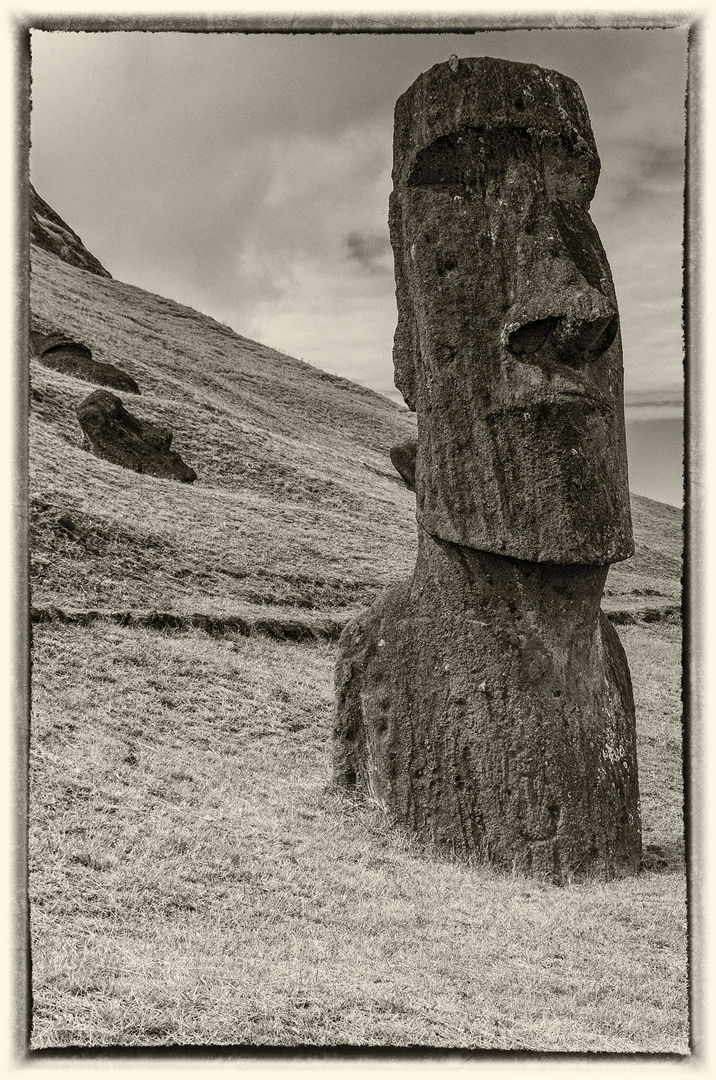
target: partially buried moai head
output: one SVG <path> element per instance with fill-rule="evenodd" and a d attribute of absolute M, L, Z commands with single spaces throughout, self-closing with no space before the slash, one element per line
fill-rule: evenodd
<path fill-rule="evenodd" d="M 576 83 L 556 72 L 491 58 L 475 58 L 437 65 L 419 77 L 396 104 L 390 226 L 395 262 L 398 321 L 394 350 L 396 384 L 418 416 L 416 487 L 419 520 L 430 535 L 470 547 L 530 561 L 600 564 L 626 559 L 633 551 L 624 432 L 622 354 L 616 298 L 607 259 L 588 211 L 601 168 L 584 101 Z"/>

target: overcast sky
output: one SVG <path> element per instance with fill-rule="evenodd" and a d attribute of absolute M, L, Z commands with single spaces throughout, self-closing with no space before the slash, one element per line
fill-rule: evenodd
<path fill-rule="evenodd" d="M 683 352 L 681 318 L 686 30 L 544 30 L 473 34 L 317 35 L 32 32 L 31 179 L 39 191 L 115 277 L 181 301 L 230 324 L 238 332 L 394 396 L 391 353 L 396 313 L 387 220 L 394 101 L 422 71 L 450 56 L 493 55 L 552 67 L 576 79 L 584 93 L 603 164 L 592 212 L 612 267 L 620 306 L 629 423 L 676 424 L 681 413 Z M 679 503 L 680 498 L 647 490 L 643 492 Z"/>

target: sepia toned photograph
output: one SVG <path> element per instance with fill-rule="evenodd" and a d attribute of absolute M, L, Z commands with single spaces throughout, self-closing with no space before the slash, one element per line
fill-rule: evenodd
<path fill-rule="evenodd" d="M 19 36 L 26 80 L 20 232 L 26 237 L 22 435 L 26 449 L 28 575 L 26 1055 L 37 1065 L 80 1051 L 337 1052 L 640 1056 L 681 1063 L 693 1052 L 689 955 L 689 704 L 684 668 L 685 407 L 690 383 L 688 268 L 696 35 L 689 19 L 472 17 L 277 17 L 141 19 L 49 16 L 26 23 Z"/>

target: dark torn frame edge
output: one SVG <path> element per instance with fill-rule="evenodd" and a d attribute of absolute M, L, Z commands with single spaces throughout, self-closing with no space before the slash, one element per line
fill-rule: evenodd
<path fill-rule="evenodd" d="M 260 14 L 59 14 L 15 17 L 10 21 L 14 49 L 13 110 L 15 141 L 13 219 L 14 317 L 11 418 L 14 422 L 12 438 L 11 623 L 14 633 L 10 678 L 13 709 L 10 750 L 12 774 L 9 883 L 12 933 L 8 948 L 12 1010 L 10 1032 L 4 1032 L 10 1065 L 16 1068 L 49 1065 L 159 1065 L 159 1061 L 214 1064 L 231 1061 L 265 1069 L 274 1064 L 365 1064 L 369 1069 L 418 1061 L 435 1065 L 500 1063 L 507 1067 L 520 1064 L 639 1063 L 705 1065 L 707 1028 L 705 939 L 707 930 L 706 861 L 706 778 L 701 764 L 706 758 L 706 703 L 696 661 L 706 659 L 706 613 L 699 588 L 706 563 L 703 492 L 705 481 L 701 436 L 705 432 L 704 319 L 706 272 L 702 234 L 706 197 L 703 186 L 706 47 L 703 11 L 666 10 L 661 12 L 461 12 L 429 15 L 405 12 Z M 254 1046 L 28 1049 L 32 1014 L 27 847 L 31 635 L 29 615 L 28 460 L 29 373 L 25 362 L 29 343 L 29 174 L 31 87 L 30 31 L 111 33 L 117 31 L 208 33 L 344 34 L 477 34 L 491 31 L 569 29 L 680 29 L 688 29 L 682 316 L 684 348 L 684 551 L 682 668 L 684 795 L 688 928 L 690 1059 L 677 1054 L 506 1051 L 352 1046 L 291 1048 Z"/>

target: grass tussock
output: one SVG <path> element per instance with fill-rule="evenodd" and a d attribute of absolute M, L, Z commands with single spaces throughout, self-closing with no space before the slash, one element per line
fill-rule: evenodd
<path fill-rule="evenodd" d="M 503 1049 L 687 1052 L 685 914 L 680 807 L 679 718 L 674 683 L 664 679 L 664 659 L 678 646 L 676 630 L 630 628 L 624 632 L 638 697 L 644 835 L 667 853 L 659 868 L 621 882 L 556 888 L 444 860 L 392 829 L 375 805 L 350 799 L 330 787 L 333 648 L 245 638 L 218 642 L 197 631 L 176 635 L 106 626 L 36 628 L 30 821 L 34 1020 L 33 1047 L 209 1044 L 434 1046 Z"/>

